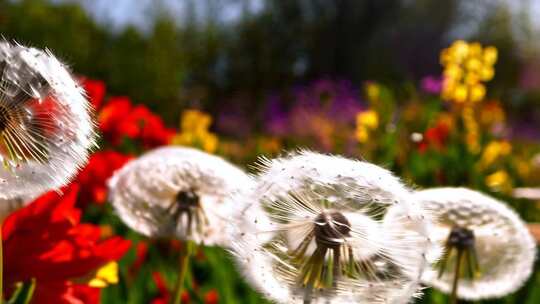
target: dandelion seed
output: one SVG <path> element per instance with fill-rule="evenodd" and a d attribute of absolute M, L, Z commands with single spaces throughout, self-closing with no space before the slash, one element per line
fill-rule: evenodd
<path fill-rule="evenodd" d="M 428 263 L 426 259 L 429 243 L 425 228 L 429 221 L 416 206 L 410 203 L 410 193 L 389 171 L 368 163 L 303 151 L 286 157 L 273 160 L 262 159 L 259 164 L 261 171 L 257 184 L 249 193 L 245 193 L 238 199 L 246 201 L 241 205 L 249 205 L 230 226 L 235 236 L 234 253 L 248 280 L 266 296 L 280 303 L 407 303 L 412 296 L 419 294 L 420 275 Z M 391 219 L 385 219 L 390 208 L 395 208 Z M 402 229 L 388 228 L 391 221 Z"/>
<path fill-rule="evenodd" d="M 534 241 L 523 222 L 518 215 L 504 204 L 490 197 L 475 191 L 463 188 L 437 188 L 417 192 L 414 197 L 428 208 L 439 220 L 434 229 L 437 240 L 445 243 L 445 253 L 438 266 L 439 272 L 426 273 L 423 280 L 427 283 L 447 293 L 451 293 L 455 283 L 458 298 L 473 300 L 502 297 L 516 290 L 523 285 L 531 273 L 535 256 L 536 246 Z"/>
<path fill-rule="evenodd" d="M 0 161 L 4 167 L 0 171 L 0 180 L 5 181 L 0 184 L 0 198 L 8 199 L 24 195 L 35 194 L 37 195 L 53 188 L 58 188 L 66 184 L 69 180 L 86 161 L 88 157 L 88 149 L 95 144 L 94 126 L 90 117 L 88 103 L 81 89 L 74 80 L 64 65 L 49 52 L 21 46 L 0 40 Z"/>
<path fill-rule="evenodd" d="M 127 164 L 109 180 L 110 198 L 121 219 L 134 230 L 151 237 L 171 237 L 203 243 L 207 245 L 228 245 L 228 240 L 224 231 L 233 209 L 233 203 L 230 194 L 250 185 L 252 180 L 241 170 L 220 158 L 191 148 L 165 147 L 156 149 Z"/>

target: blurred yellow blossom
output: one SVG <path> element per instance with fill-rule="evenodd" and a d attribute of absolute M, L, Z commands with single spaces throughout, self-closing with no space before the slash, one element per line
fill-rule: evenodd
<path fill-rule="evenodd" d="M 212 122 L 212 117 L 207 113 L 197 110 L 192 109 L 183 111 L 180 126 L 180 133 L 173 137 L 172 143 L 178 145 L 185 145 L 198 147 L 207 152 L 212 153 L 216 151 L 219 143 L 218 137 L 213 133 L 208 130 Z"/>
<path fill-rule="evenodd" d="M 480 152 L 481 148 L 479 142 L 479 127 L 474 115 L 474 111 L 472 107 L 467 106 L 463 108 L 462 115 L 462 121 L 463 119 L 466 134 L 465 135 L 465 140 L 467 147 L 470 152 L 475 154 Z"/>
<path fill-rule="evenodd" d="M 118 264 L 114 261 L 113 261 L 106 264 L 97 270 L 94 277 L 88 282 L 88 286 L 96 288 L 104 288 L 109 285 L 118 283 Z"/>
<path fill-rule="evenodd" d="M 358 112 L 356 119 L 356 138 L 359 142 L 364 143 L 369 139 L 369 131 L 377 129 L 379 124 L 379 118 L 377 112 L 373 110 L 366 110 L 368 111 Z"/>
<path fill-rule="evenodd" d="M 511 190 L 510 177 L 508 173 L 504 170 L 499 170 L 489 175 L 485 178 L 485 182 L 487 186 L 491 188 L 494 191 L 501 191 L 505 192 Z"/>
<path fill-rule="evenodd" d="M 368 141 L 369 137 L 368 130 L 364 127 L 357 127 L 356 133 L 355 134 L 356 138 L 360 143 L 364 143 Z"/>
<path fill-rule="evenodd" d="M 368 110 L 366 111 L 360 112 L 357 116 L 357 125 L 361 125 L 365 126 L 369 129 L 376 129 L 378 126 L 379 121 L 378 120 L 378 113 L 373 110 Z"/>
<path fill-rule="evenodd" d="M 497 59 L 497 48 L 490 46 L 484 48 L 478 43 L 468 43 L 459 39 L 453 43 L 450 47 L 442 51 L 440 57 L 440 62 L 444 67 L 443 76 L 444 74 L 443 88 L 441 94 L 443 99 L 456 102 L 456 103 L 479 102 L 483 100 L 486 94 L 486 90 L 485 85 L 481 82 L 486 82 L 492 79 L 494 75 L 494 71 L 493 66 Z"/>
<path fill-rule="evenodd" d="M 211 124 L 212 123 L 212 119 L 210 115 L 204 112 L 193 109 L 183 111 L 181 119 L 180 129 L 184 132 L 197 133 L 202 132 L 206 132 Z"/>
<path fill-rule="evenodd" d="M 509 155 L 511 152 L 512 148 L 511 144 L 507 141 L 491 141 L 484 149 L 481 158 L 480 163 L 483 168 L 487 167 L 494 163 L 495 161 L 501 157 Z"/>
<path fill-rule="evenodd" d="M 492 46 L 487 46 L 489 47 L 484 48 L 483 57 L 483 61 L 488 65 L 493 65 L 496 63 L 498 55 L 498 52 L 496 48 Z"/>

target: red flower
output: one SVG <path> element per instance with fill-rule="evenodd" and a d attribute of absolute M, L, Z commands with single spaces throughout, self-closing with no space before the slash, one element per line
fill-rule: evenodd
<path fill-rule="evenodd" d="M 153 113 L 146 107 L 142 105 L 138 105 L 134 107 L 129 99 L 125 97 L 118 97 L 110 99 L 99 114 L 98 119 L 100 128 L 107 138 L 115 145 L 120 144 L 125 137 L 135 140 L 141 140 L 144 146 L 148 148 L 168 144 L 175 133 L 173 129 L 167 129 L 159 116 Z"/>
<path fill-rule="evenodd" d="M 219 301 L 219 296 L 218 292 L 214 289 L 212 289 L 205 294 L 204 299 L 204 303 L 207 304 L 217 304 Z"/>
<path fill-rule="evenodd" d="M 123 136 L 127 134 L 122 134 L 119 130 L 119 126 L 125 118 L 130 112 L 132 107 L 130 99 L 127 97 L 112 97 L 108 102 L 102 109 L 99 113 L 98 116 L 99 127 L 106 137 L 111 140 L 114 145 L 118 145 L 121 141 Z"/>
<path fill-rule="evenodd" d="M 159 295 L 151 301 L 151 304 L 166 304 L 170 303 L 170 300 L 173 295 L 172 295 L 167 286 L 165 281 L 159 272 L 153 272 L 152 277 L 156 286 L 158 290 Z M 181 298 L 182 303 L 189 303 L 190 299 L 189 295 L 185 289 L 182 293 Z"/>
<path fill-rule="evenodd" d="M 106 88 L 104 81 L 89 79 L 85 77 L 82 77 L 81 80 L 82 85 L 86 92 L 89 100 L 95 110 L 99 109 L 99 108 L 102 103 L 105 96 Z"/>
<path fill-rule="evenodd" d="M 449 135 L 450 130 L 448 125 L 444 123 L 440 122 L 435 126 L 427 129 L 424 134 L 423 139 L 418 145 L 418 150 L 423 153 L 429 148 L 433 148 L 441 150 L 445 147 L 446 141 Z"/>
<path fill-rule="evenodd" d="M 116 170 L 120 168 L 130 160 L 132 156 L 123 154 L 112 150 L 105 150 L 92 154 L 87 165 L 79 174 L 77 178 L 77 183 L 81 185 L 81 191 L 79 201 L 83 206 L 91 202 L 95 202 L 102 205 L 107 199 L 107 189 L 106 182 Z"/>
<path fill-rule="evenodd" d="M 130 242 L 119 237 L 112 237 L 104 241 L 100 240 L 100 228 L 94 225 L 80 223 L 81 211 L 74 206 L 79 188 L 76 184 L 65 189 L 65 194 L 61 195 L 56 192 L 50 192 L 42 196 L 26 207 L 11 214 L 3 223 L 4 253 L 4 272 L 5 287 L 4 293 L 9 295 L 13 290 L 14 283 L 22 281 L 27 282 L 33 278 L 37 281 L 32 303 L 67 303 L 71 304 L 88 303 L 95 303 L 99 299 L 100 289 L 90 287 L 81 280 L 108 262 L 120 259 L 130 247 Z"/>
<path fill-rule="evenodd" d="M 148 253 L 148 243 L 144 242 L 145 241 L 141 241 L 139 242 L 138 242 L 135 248 L 135 254 L 136 258 L 132 265 L 131 265 L 129 269 L 129 273 L 132 277 L 133 276 L 137 273 L 145 261 L 146 261 Z"/>

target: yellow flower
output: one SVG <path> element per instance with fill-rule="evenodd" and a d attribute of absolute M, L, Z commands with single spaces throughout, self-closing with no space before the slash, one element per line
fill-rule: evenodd
<path fill-rule="evenodd" d="M 473 72 L 468 72 L 470 73 L 467 73 L 466 77 L 464 80 L 465 84 L 469 86 L 475 85 L 479 83 L 480 79 L 479 75 L 477 73 Z"/>
<path fill-rule="evenodd" d="M 486 94 L 486 90 L 483 83 L 492 79 L 494 75 L 493 65 L 497 59 L 497 50 L 493 47 L 485 47 L 484 50 L 479 43 L 468 43 L 461 40 L 457 40 L 449 47 L 441 52 L 441 63 L 444 67 L 443 74 L 444 75 L 443 88 L 441 94 L 442 99 L 453 101 L 457 103 L 479 102 L 483 100 Z"/>
<path fill-rule="evenodd" d="M 480 70 L 482 67 L 482 62 L 477 58 L 473 57 L 473 58 L 468 59 L 465 65 L 467 69 L 467 70 L 475 72 L 476 71 Z"/>
<path fill-rule="evenodd" d="M 489 66 L 490 67 L 483 67 L 480 71 L 480 77 L 482 81 L 490 81 L 494 76 L 494 72 L 495 74 L 493 67 Z"/>
<path fill-rule="evenodd" d="M 356 116 L 357 125 L 364 126 L 369 129 L 375 129 L 378 127 L 379 121 L 377 112 L 373 110 L 369 110 L 358 113 L 357 118 Z"/>
<path fill-rule="evenodd" d="M 483 54 L 483 60 L 486 65 L 494 65 L 497 60 L 498 54 L 498 52 L 496 48 L 492 46 L 489 46 L 485 48 Z"/>
<path fill-rule="evenodd" d="M 89 287 L 99 288 L 103 288 L 109 285 L 118 283 L 118 264 L 114 261 L 113 261 L 106 264 L 97 270 L 95 274 L 95 277 L 91 279 L 88 283 Z"/>
<path fill-rule="evenodd" d="M 201 136 L 203 150 L 208 151 L 206 152 L 212 153 L 216 151 L 218 146 L 218 137 L 214 134 L 210 133 L 206 133 Z"/>
<path fill-rule="evenodd" d="M 456 102 L 461 103 L 465 102 L 467 98 L 467 86 L 465 85 L 457 85 L 453 93 L 453 98 Z"/>
<path fill-rule="evenodd" d="M 491 188 L 492 190 L 499 191 L 509 190 L 511 188 L 510 183 L 510 178 L 508 174 L 505 170 L 499 170 L 489 175 L 485 178 L 485 182 L 487 186 Z"/>
<path fill-rule="evenodd" d="M 212 117 L 207 113 L 197 110 L 187 110 L 182 113 L 182 117 L 180 125 L 180 133 L 174 136 L 171 142 L 176 145 L 182 145 L 198 147 L 210 153 L 216 152 L 219 141 L 217 136 L 208 130 L 212 122 Z"/>
<path fill-rule="evenodd" d="M 180 129 L 184 132 L 192 132 L 197 133 L 208 129 L 212 122 L 211 116 L 201 111 L 192 109 L 193 110 L 187 110 L 183 111 L 181 120 Z"/>
<path fill-rule="evenodd" d="M 355 136 L 357 140 L 361 143 L 365 143 L 368 141 L 369 137 L 368 131 L 366 127 L 362 126 L 358 126 L 356 130 Z"/>
<path fill-rule="evenodd" d="M 480 163 L 483 168 L 487 167 L 494 163 L 495 161 L 501 157 L 509 155 L 511 152 L 512 148 L 511 144 L 507 141 L 491 141 L 485 148 L 482 154 L 481 158 Z"/>
<path fill-rule="evenodd" d="M 379 124 L 379 120 L 377 112 L 373 110 L 366 110 L 368 111 L 359 112 L 356 117 L 356 126 L 357 124 L 355 136 L 360 143 L 364 143 L 368 141 L 369 137 L 369 131 L 377 129 Z"/>
<path fill-rule="evenodd" d="M 451 51 L 453 59 L 458 62 L 462 61 L 468 56 L 469 52 L 469 46 L 466 42 L 462 40 L 457 40 L 459 41 L 455 41 L 451 47 Z"/>
<path fill-rule="evenodd" d="M 466 105 L 463 109 L 462 113 L 462 118 L 465 128 L 465 141 L 467 145 L 468 150 L 472 153 L 476 154 L 476 153 L 480 152 L 479 137 L 479 127 L 474 115 L 474 109 L 470 106 Z"/>
<path fill-rule="evenodd" d="M 482 56 L 482 47 L 480 43 L 476 42 L 469 44 L 469 54 L 468 52 L 469 57 L 478 57 Z"/>
<path fill-rule="evenodd" d="M 462 78 L 463 74 L 463 71 L 458 64 L 452 63 L 453 64 L 448 64 L 443 73 L 446 79 L 457 81 L 458 81 Z"/>
<path fill-rule="evenodd" d="M 452 61 L 452 57 L 449 49 L 443 49 L 440 54 L 440 64 L 442 65 L 446 65 Z"/>
<path fill-rule="evenodd" d="M 470 87 L 470 94 L 469 99 L 473 102 L 478 102 L 483 100 L 485 96 L 486 92 L 485 86 L 484 85 L 479 83 L 480 84 L 476 84 Z"/>

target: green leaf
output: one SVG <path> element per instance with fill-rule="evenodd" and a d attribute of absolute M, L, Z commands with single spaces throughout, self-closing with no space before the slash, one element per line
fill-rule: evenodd
<path fill-rule="evenodd" d="M 16 288 L 16 289 L 12 296 L 8 301 L 7 303 L 10 304 L 25 304 L 30 303 L 31 299 L 32 299 L 36 284 L 35 279 L 33 279 L 29 282 L 19 282 L 15 284 Z"/>

